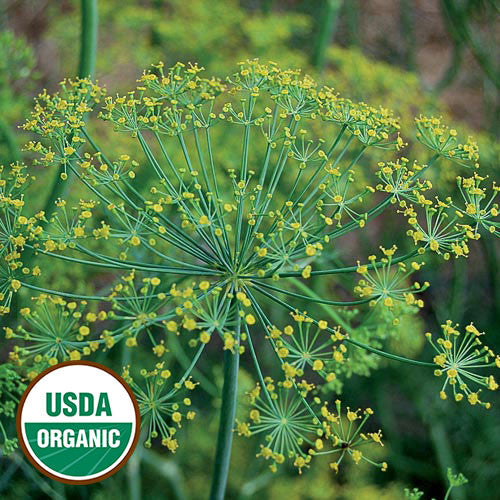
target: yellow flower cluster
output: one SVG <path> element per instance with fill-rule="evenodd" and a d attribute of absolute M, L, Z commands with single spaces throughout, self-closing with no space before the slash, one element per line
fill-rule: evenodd
<path fill-rule="evenodd" d="M 125 374 L 136 392 L 150 429 L 146 444 L 158 435 L 172 452 L 179 446 L 173 432 L 192 413 L 174 398 L 180 388 L 193 389 L 191 373 L 208 343 L 220 345 L 226 359 L 236 361 L 240 355 L 250 354 L 260 383 L 252 393 L 250 421 L 237 423 L 241 435 L 260 433 L 267 436 L 259 454 L 275 467 L 288 459 L 300 470 L 309 466 L 314 455 L 334 453 L 339 457 L 331 466 L 335 471 L 345 455 L 357 463 L 367 459 L 359 447 L 365 443 L 381 443 L 381 432 L 364 433 L 360 431 L 371 412 L 348 411 L 345 417 L 314 396 L 320 383 L 326 391 L 340 388 L 340 376 L 350 370 L 352 348 L 404 361 L 369 344 L 388 337 L 374 335 L 369 316 L 398 324 L 400 311 L 421 309 L 423 301 L 416 296 L 430 285 L 409 279 L 421 269 L 426 252 L 466 257 L 469 243 L 485 232 L 498 235 L 498 206 L 482 186 L 483 178 L 458 179 L 465 207 L 449 196 L 443 201 L 433 195 L 428 173 L 443 157 L 477 167 L 478 151 L 472 139 L 459 144 L 456 132 L 445 127 L 438 118 L 417 118 L 418 138 L 436 153 L 428 162 L 416 163 L 404 157 L 380 162 L 368 185 L 358 171 L 367 148 L 399 150 L 405 146 L 398 120 L 390 110 L 339 97 L 330 87 L 320 87 L 309 75 L 253 60 L 239 63 L 237 72 L 226 80 L 203 76 L 203 67 L 178 63 L 168 69 L 161 62 L 142 74 L 133 90 L 113 98 L 89 79 L 64 81 L 58 94 L 39 94 L 33 114 L 23 128 L 42 137 L 26 145 L 44 166 L 61 164 L 88 192 L 76 201 L 57 199 L 48 214 L 25 215 L 24 190 L 31 181 L 22 164 L 0 171 L 0 208 L 5 219 L 0 236 L 0 312 L 8 312 L 14 294 L 31 288 L 48 291 L 31 283 L 54 257 L 71 265 L 106 269 L 113 285 L 106 296 L 78 296 L 55 290 L 50 293 L 105 303 L 81 319 L 68 310 L 70 302 L 45 299 L 37 307 L 60 310 L 50 321 L 61 325 L 59 337 L 13 329 L 6 333 L 23 345 L 14 348 L 11 361 L 21 363 L 36 352 L 38 362 L 52 363 L 111 348 L 121 341 L 133 350 L 147 343 L 158 362 L 152 371 L 144 371 L 145 385 L 135 384 L 128 368 Z M 408 254 L 398 255 L 396 246 L 381 247 L 382 258 L 371 255 L 342 266 L 332 250 L 339 238 L 365 229 L 379 214 L 392 206 L 409 220 L 408 234 L 418 248 Z M 89 114 L 98 106 L 104 125 L 129 135 L 137 148 L 132 152 L 107 156 L 93 128 L 87 126 Z M 360 275 L 353 300 L 330 300 L 313 292 L 309 285 L 326 276 Z M 284 375 L 280 383 L 263 377 L 252 336 L 258 331 L 264 332 Z M 170 372 L 163 360 L 177 342 L 184 342 L 195 353 L 183 377 L 167 390 Z M 455 377 L 444 350 L 436 358 L 446 370 L 448 383 L 459 388 L 465 383 L 459 369 Z M 290 312 L 294 321 L 276 327 L 272 306 Z M 314 318 L 321 307 L 333 320 Z M 468 355 L 459 361 L 462 370 L 468 370 Z M 28 326 L 36 314 L 30 312 L 23 320 Z M 473 400 L 466 385 L 459 391 Z M 342 422 L 347 418 L 349 432 L 343 433 Z M 445 350 L 451 338 L 436 346 Z M 350 283 L 343 292 L 353 295 Z"/>
<path fill-rule="evenodd" d="M 445 157 L 465 166 L 479 168 L 479 151 L 477 143 L 469 136 L 465 143 L 459 143 L 457 137 L 458 135 L 456 129 L 451 129 L 442 122 L 442 118 L 420 116 L 415 119 L 417 130 L 417 138 L 420 142 L 436 152 L 439 155 Z"/>
<path fill-rule="evenodd" d="M 420 270 L 424 262 L 411 261 L 409 265 L 394 258 L 397 248 L 395 245 L 388 249 L 381 247 L 380 248 L 384 256 L 378 263 L 376 255 L 368 256 L 369 264 L 361 265 L 358 260 L 357 271 L 362 277 L 353 290 L 361 297 L 367 299 L 372 307 L 380 302 L 390 309 L 394 307 L 395 303 L 399 301 L 422 308 L 424 304 L 422 299 L 416 299 L 415 294 L 424 292 L 429 286 L 428 282 L 421 283 L 416 281 L 411 285 L 408 284 L 408 279 L 411 275 Z"/>
<path fill-rule="evenodd" d="M 451 387 L 455 401 L 461 401 L 465 398 L 472 405 L 479 404 L 490 409 L 491 403 L 481 401 L 480 396 L 481 389 L 473 391 L 469 385 L 473 384 L 494 391 L 499 387 L 493 375 L 485 375 L 482 370 L 489 367 L 495 367 L 500 368 L 500 357 L 495 355 L 491 349 L 482 343 L 481 338 L 485 334 L 479 331 L 472 323 L 466 326 L 463 334 L 450 320 L 441 326 L 443 335 L 434 341 L 430 332 L 425 335 L 437 353 L 433 360 L 437 367 L 434 374 L 439 377 L 444 376 L 445 380 L 440 392 L 441 399 L 447 399 L 447 389 Z"/>
<path fill-rule="evenodd" d="M 181 426 L 184 419 L 189 421 L 195 419 L 196 413 L 192 408 L 192 402 L 188 396 L 180 397 L 179 392 L 194 390 L 197 384 L 192 381 L 190 377 L 186 376 L 174 384 L 166 383 L 171 376 L 170 370 L 166 369 L 164 362 L 158 362 L 153 370 L 149 371 L 144 369 L 140 371 L 140 376 L 144 381 L 144 385 L 136 382 L 130 371 L 130 366 L 124 367 L 122 375 L 126 381 L 133 389 L 136 396 L 140 411 L 143 425 L 147 425 L 149 431 L 147 439 L 144 443 L 146 447 L 151 447 L 152 439 L 161 438 L 161 444 L 174 454 L 179 446 L 174 436 Z"/>
<path fill-rule="evenodd" d="M 98 320 L 104 320 L 107 314 L 103 311 L 96 313 L 87 310 L 87 301 L 67 301 L 60 297 L 54 297 L 43 294 L 33 298 L 34 307 L 23 307 L 19 312 L 26 326 L 20 325 L 15 329 L 4 327 L 5 337 L 17 341 L 9 355 L 9 360 L 23 369 L 28 378 L 32 379 L 45 368 L 66 360 L 79 360 L 83 356 L 88 356 L 99 349 L 101 342 L 93 332 L 93 324 Z"/>
<path fill-rule="evenodd" d="M 363 454 L 361 448 L 370 443 L 376 443 L 383 446 L 381 431 L 364 433 L 360 432 L 373 412 L 369 407 L 362 413 L 360 409 L 353 411 L 348 407 L 345 417 L 342 413 L 340 400 L 335 401 L 335 411 L 329 411 L 328 403 L 315 396 L 309 404 L 305 396 L 314 388 L 304 383 L 300 385 L 301 391 L 298 393 L 281 382 L 276 382 L 269 376 L 262 381 L 263 385 L 257 384 L 247 395 L 251 409 L 246 422 L 237 421 L 237 430 L 239 434 L 248 437 L 256 435 L 264 435 L 265 444 L 260 444 L 260 452 L 256 455 L 271 462 L 270 469 L 274 472 L 287 460 L 297 468 L 299 472 L 309 467 L 314 456 L 334 455 L 338 458 L 330 464 L 331 469 L 338 473 L 340 463 L 349 455 L 356 465 L 364 460 L 384 471 L 388 468 L 386 463 L 376 463 Z"/>

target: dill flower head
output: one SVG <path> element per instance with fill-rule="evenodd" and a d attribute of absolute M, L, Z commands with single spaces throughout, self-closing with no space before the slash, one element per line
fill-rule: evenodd
<path fill-rule="evenodd" d="M 22 164 L 0 171 L 0 205 L 3 223 L 0 228 L 0 312 L 8 314 L 14 293 L 44 292 L 41 312 L 29 312 L 19 328 L 7 332 L 18 343 L 12 360 L 25 366 L 105 351 L 123 342 L 132 358 L 139 346 L 151 346 L 155 368 L 140 372 L 143 381 L 138 383 L 132 361 L 124 374 L 137 395 L 149 444 L 157 437 L 173 452 L 178 444 L 174 431 L 193 414 L 178 391 L 196 387 L 190 377 L 208 344 L 219 345 L 229 366 L 226 376 L 237 375 L 239 355 L 252 361 L 258 384 L 250 396 L 254 407 L 249 421 L 236 424 L 240 434 L 265 436 L 260 455 L 271 461 L 273 470 L 288 459 L 300 470 L 309 466 L 317 454 L 332 453 L 334 471 L 345 457 L 371 462 L 359 448 L 367 443 L 380 444 L 381 433 L 360 432 L 372 411 L 350 411 L 343 417 L 334 389 L 341 387 L 340 375 L 369 372 L 369 368 L 349 365 L 357 350 L 429 367 L 434 364 L 411 360 L 382 351 L 383 335 L 373 327 L 373 317 L 396 326 L 403 307 L 417 309 L 424 303 L 415 295 L 426 290 L 428 283 L 409 282 L 431 251 L 455 256 L 467 254 L 467 242 L 495 232 L 496 205 L 488 205 L 475 226 L 465 224 L 456 200 L 429 199 L 433 186 L 424 175 L 440 161 L 450 159 L 466 166 L 477 166 L 478 154 L 473 142 L 461 143 L 435 119 L 418 118 L 418 137 L 436 153 L 423 165 L 392 155 L 406 146 L 397 119 L 390 110 L 345 99 L 297 70 L 283 70 L 276 64 L 251 60 L 240 64 L 237 72 L 224 81 L 204 75 L 202 67 L 179 63 L 167 69 L 161 62 L 142 74 L 136 87 L 124 95 L 112 96 L 89 79 L 65 80 L 56 94 L 41 93 L 24 129 L 40 136 L 26 147 L 44 167 L 61 165 L 61 182 L 77 181 L 77 194 L 55 199 L 53 206 L 32 215 L 26 212 L 24 190 L 29 178 Z M 368 255 L 382 244 L 383 258 L 361 257 L 358 263 L 342 246 L 342 237 L 366 230 L 379 215 L 389 209 L 408 218 L 410 248 L 405 254 L 390 242 L 376 242 Z M 54 259 L 87 269 L 105 270 L 110 289 L 101 295 L 82 296 L 41 286 L 45 270 Z M 164 361 L 177 340 L 188 348 L 191 359 L 182 377 L 173 383 Z M 258 359 L 262 345 L 270 346 L 284 379 L 274 383 Z M 362 275 L 351 300 L 335 300 L 315 292 L 334 280 L 349 299 L 354 285 L 345 276 Z M 50 303 L 66 326 L 64 335 L 36 326 Z M 103 144 L 111 133 L 127 134 L 131 150 L 117 154 Z M 93 316 L 76 318 L 67 308 L 76 300 L 99 303 Z M 389 158 L 371 170 L 364 165 L 364 154 L 370 147 L 385 150 Z M 373 181 L 373 186 L 356 180 L 361 173 Z M 235 409 L 225 400 L 231 426 Z M 101 123 L 98 129 L 88 117 L 96 114 Z M 284 325 L 277 310 L 291 315 Z"/>
<path fill-rule="evenodd" d="M 334 460 L 330 464 L 331 469 L 338 473 L 340 463 L 349 456 L 356 465 L 363 460 L 385 471 L 388 467 L 385 462 L 377 463 L 368 458 L 363 452 L 364 445 L 375 442 L 383 447 L 381 431 L 365 433 L 361 432 L 366 422 L 373 412 L 370 408 L 363 411 L 359 409 L 353 411 L 348 407 L 345 415 L 341 414 L 341 400 L 335 400 L 335 409 L 331 412 L 327 402 L 318 397 L 313 397 L 310 404 L 302 398 L 313 390 L 315 386 L 304 381 L 297 384 L 296 389 L 285 382 L 276 382 L 270 377 L 266 377 L 264 386 L 257 385 L 248 394 L 251 409 L 248 415 L 248 422 L 237 422 L 238 434 L 246 436 L 259 435 L 263 436 L 264 441 L 257 456 L 271 462 L 270 469 L 274 472 L 280 464 L 289 461 L 301 472 L 303 468 L 309 468 L 314 456 L 331 455 Z"/>
<path fill-rule="evenodd" d="M 345 338 L 339 326 L 329 330 L 327 321 L 323 320 L 316 322 L 306 315 L 298 313 L 290 313 L 294 320 L 294 324 L 286 324 L 281 331 L 276 326 L 268 327 L 270 339 L 274 346 L 278 357 L 283 361 L 282 369 L 286 377 L 284 386 L 290 388 L 293 384 L 295 377 L 309 376 L 313 373 L 321 377 L 329 383 L 336 378 L 335 369 L 337 364 L 344 363 L 346 348 L 341 342 Z"/>
<path fill-rule="evenodd" d="M 451 159 L 464 166 L 470 166 L 471 162 L 475 168 L 479 167 L 479 152 L 477 143 L 470 136 L 465 143 L 458 142 L 458 132 L 454 129 L 450 129 L 447 125 L 442 122 L 442 118 L 438 117 L 430 117 L 420 116 L 415 119 L 417 130 L 417 139 L 423 144 L 441 156 Z"/>
<path fill-rule="evenodd" d="M 43 294 L 33 298 L 33 307 L 25 307 L 20 309 L 20 315 L 24 318 L 24 323 L 18 326 L 15 330 L 9 327 L 3 327 L 6 339 L 14 339 L 18 341 L 9 355 L 9 360 L 19 366 L 26 367 L 26 374 L 29 379 L 33 379 L 40 371 L 59 362 L 70 360 L 80 360 L 82 356 L 87 356 L 98 349 L 98 344 L 92 338 L 90 325 L 98 319 L 96 314 L 89 312 L 85 315 L 86 302 L 67 301 L 60 297 Z M 100 313 L 100 318 L 103 319 L 105 313 Z"/>
<path fill-rule="evenodd" d="M 188 375 L 184 376 L 172 386 L 165 382 L 172 376 L 170 370 L 166 369 L 163 362 L 156 364 L 153 371 L 141 370 L 140 374 L 144 384 L 137 383 L 131 376 L 129 367 L 124 368 L 122 375 L 132 388 L 136 396 L 142 420 L 141 424 L 148 429 L 148 436 L 145 442 L 145 447 L 151 447 L 151 439 L 159 437 L 163 446 L 174 453 L 178 447 L 178 443 L 174 436 L 178 428 L 182 427 L 183 420 L 193 420 L 196 412 L 191 409 L 191 401 L 189 397 L 180 398 L 179 392 L 193 390 L 196 385 Z"/>
<path fill-rule="evenodd" d="M 472 323 L 466 326 L 464 333 L 460 332 L 457 326 L 449 320 L 441 326 L 443 335 L 434 341 L 430 333 L 425 334 L 437 353 L 433 361 L 438 367 L 435 371 L 436 376 L 445 378 L 440 394 L 441 399 L 447 399 L 447 389 L 451 388 L 455 401 L 462 401 L 465 397 L 471 405 L 479 404 L 490 409 L 491 403 L 481 401 L 480 397 L 481 387 L 494 392 L 499 387 L 493 375 L 487 375 L 483 372 L 483 368 L 500 367 L 500 357 L 495 355 L 492 350 L 482 343 L 481 338 L 485 332 L 479 332 Z"/>
<path fill-rule="evenodd" d="M 500 187 L 493 183 L 492 188 L 492 192 L 489 196 L 486 187 L 481 187 L 481 183 L 486 179 L 475 172 L 472 177 L 464 178 L 460 176 L 457 177 L 457 183 L 463 199 L 463 205 L 453 205 L 456 209 L 456 213 L 459 218 L 471 223 L 463 226 L 472 234 L 477 235 L 480 227 L 497 236 L 498 236 L 498 223 L 495 219 L 499 216 L 499 210 L 498 203 L 495 203 Z"/>
<path fill-rule="evenodd" d="M 429 285 L 428 281 L 422 284 L 415 282 L 409 287 L 407 281 L 408 277 L 420 269 L 426 263 L 422 262 L 410 261 L 409 266 L 404 262 L 397 262 L 397 266 L 393 266 L 393 257 L 398 248 L 394 245 L 391 249 L 380 247 L 384 256 L 378 264 L 376 255 L 369 256 L 368 259 L 372 266 L 372 271 L 369 270 L 367 265 L 362 265 L 358 262 L 357 272 L 362 276 L 354 290 L 359 296 L 369 298 L 371 307 L 375 305 L 380 301 L 388 308 L 392 308 L 396 301 L 403 301 L 409 305 L 416 305 L 423 308 L 423 300 L 415 298 L 415 294 L 425 291 Z"/>

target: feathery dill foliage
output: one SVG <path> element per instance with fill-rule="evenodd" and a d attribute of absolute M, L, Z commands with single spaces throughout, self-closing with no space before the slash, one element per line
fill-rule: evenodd
<path fill-rule="evenodd" d="M 300 470 L 309 466 L 315 455 L 333 454 L 332 469 L 336 470 L 344 457 L 371 462 L 384 470 L 387 464 L 370 461 L 363 448 L 368 443 L 381 444 L 381 432 L 361 432 L 372 410 L 341 412 L 340 400 L 330 405 L 341 377 L 360 368 L 348 368 L 351 358 L 360 360 L 358 350 L 440 370 L 475 402 L 466 384 L 466 378 L 495 390 L 493 376 L 474 374 L 484 366 L 471 361 L 482 354 L 465 340 L 458 352 L 441 342 L 434 363 L 411 360 L 384 352 L 373 319 L 378 318 L 388 329 L 397 324 L 405 307 L 415 314 L 424 302 L 415 296 L 430 284 L 408 283 L 410 275 L 418 272 L 430 251 L 448 258 L 467 256 L 469 241 L 479 239 L 481 232 L 498 234 L 496 193 L 488 196 L 476 171 L 471 178 L 457 178 L 464 200 L 438 199 L 424 174 L 441 159 L 456 161 L 461 167 L 478 168 L 478 146 L 469 138 L 464 144 L 436 118 L 417 118 L 418 139 L 434 153 L 426 165 L 392 157 L 374 167 L 372 187 L 355 180 L 368 147 L 399 151 L 405 144 L 399 133 L 398 121 L 391 111 L 342 98 L 329 87 L 320 87 L 308 76 L 254 60 L 240 64 L 239 71 L 225 81 L 202 76 L 202 67 L 179 64 L 167 69 L 160 63 L 143 73 L 136 88 L 123 96 L 107 97 L 104 88 L 86 79 L 64 81 L 58 94 L 41 93 L 24 128 L 41 136 L 27 145 L 42 166 L 64 165 L 63 180 L 73 176 L 87 189 L 88 197 L 73 204 L 59 198 L 49 213 L 25 214 L 24 191 L 33 179 L 19 163 L 0 172 L 1 240 L 0 289 L 1 313 L 9 313 L 12 298 L 21 289 L 34 293 L 34 308 L 21 309 L 25 321 L 16 329 L 6 329 L 7 336 L 16 341 L 10 358 L 29 379 L 47 365 L 109 349 L 122 341 L 131 348 L 149 343 L 157 357 L 165 357 L 170 336 L 175 335 L 194 351 L 191 364 L 176 382 L 160 360 L 153 370 L 142 370 L 143 383 L 134 381 L 128 367 L 124 374 L 137 394 L 149 444 L 157 436 L 171 452 L 179 446 L 173 434 L 183 420 L 195 417 L 189 402 L 180 392 L 196 388 L 190 374 L 215 336 L 232 356 L 247 355 L 254 361 L 257 386 L 249 395 L 249 420 L 236 422 L 239 434 L 263 436 L 260 456 L 270 461 L 272 471 L 287 459 Z M 407 217 L 410 252 L 398 254 L 396 246 L 382 248 L 383 258 L 371 255 L 347 267 L 331 267 L 329 253 L 341 237 L 364 229 L 384 210 L 393 210 Z M 36 280 L 55 259 L 116 274 L 116 283 L 107 296 L 79 296 L 63 290 L 46 290 Z M 85 117 L 92 112 L 137 143 L 143 157 L 132 159 L 130 151 L 111 158 Z M 334 301 L 318 296 L 310 287 L 335 275 L 353 297 L 351 301 Z M 268 341 L 282 370 L 282 377 L 275 381 L 263 371 L 255 348 Z M 271 320 L 270 305 L 291 313 L 290 324 L 277 325 Z M 322 310 L 339 319 L 330 324 L 318 314 Z M 341 278 L 360 275 L 359 283 Z"/>

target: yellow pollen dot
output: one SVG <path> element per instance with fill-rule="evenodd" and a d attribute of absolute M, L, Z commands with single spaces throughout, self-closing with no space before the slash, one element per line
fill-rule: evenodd
<path fill-rule="evenodd" d="M 210 282 L 208 281 L 201 281 L 199 285 L 200 290 L 205 291 L 210 287 Z"/>
<path fill-rule="evenodd" d="M 79 332 L 82 336 L 86 336 L 90 333 L 90 329 L 86 326 L 84 325 L 79 328 Z"/>
<path fill-rule="evenodd" d="M 11 281 L 11 286 L 14 291 L 18 291 L 21 287 L 21 282 L 19 280 L 15 279 Z"/>
<path fill-rule="evenodd" d="M 247 314 L 245 318 L 246 323 L 250 325 L 254 325 L 256 321 L 254 316 L 251 314 Z"/>

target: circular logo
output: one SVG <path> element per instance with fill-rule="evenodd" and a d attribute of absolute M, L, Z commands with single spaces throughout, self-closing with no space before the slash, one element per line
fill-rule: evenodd
<path fill-rule="evenodd" d="M 20 444 L 29 461 L 41 472 L 52 479 L 69 484 L 88 484 L 107 478 L 121 468 L 133 453 L 139 436 L 140 424 L 139 408 L 131 390 L 121 377 L 103 365 L 85 361 L 68 361 L 47 369 L 32 381 L 23 395 L 17 413 L 17 431 Z"/>

